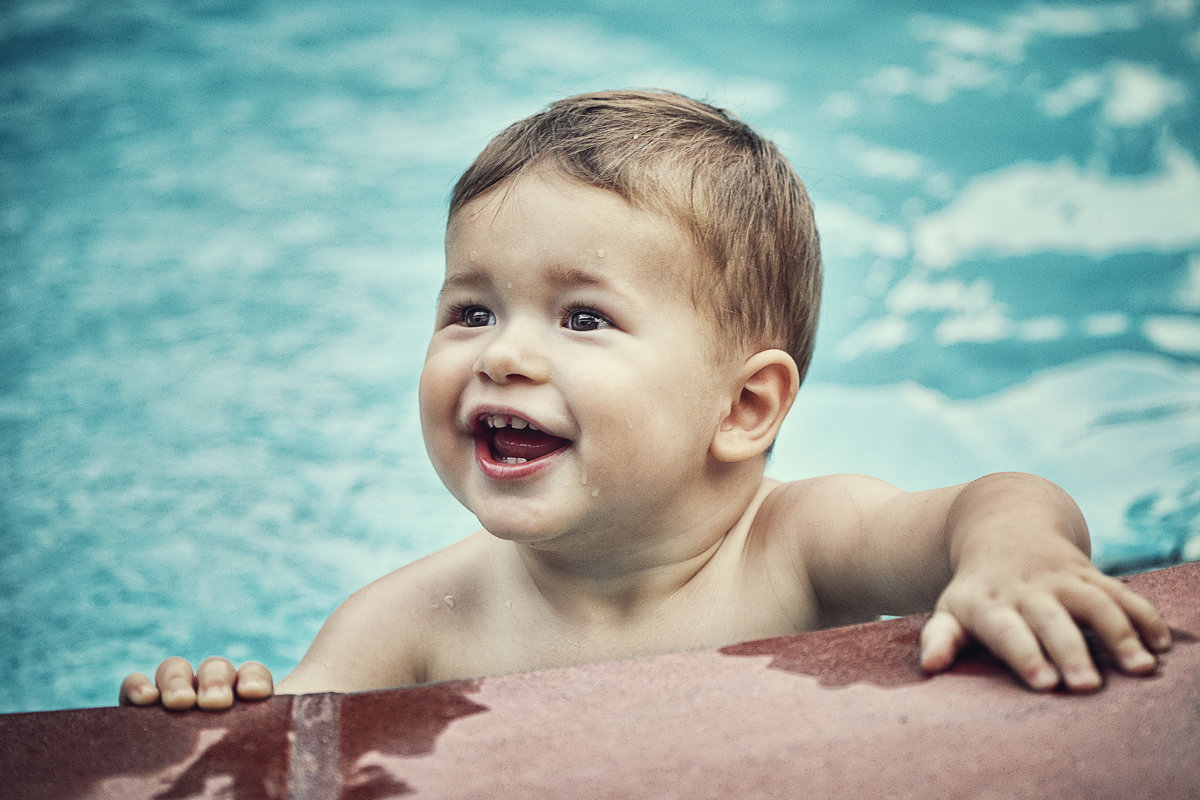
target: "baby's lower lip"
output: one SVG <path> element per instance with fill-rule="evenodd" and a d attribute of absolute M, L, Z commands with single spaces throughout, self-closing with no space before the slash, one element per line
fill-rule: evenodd
<path fill-rule="evenodd" d="M 535 475 L 549 466 L 570 448 L 569 444 L 536 459 L 515 463 L 499 459 L 493 454 L 489 437 L 485 436 L 475 436 L 476 445 L 475 449 L 476 461 L 484 475 L 491 479 L 501 481 L 515 481 Z"/>

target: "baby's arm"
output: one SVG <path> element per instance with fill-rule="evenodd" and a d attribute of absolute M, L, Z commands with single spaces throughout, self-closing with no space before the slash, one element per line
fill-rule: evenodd
<path fill-rule="evenodd" d="M 886 484 L 862 478 L 832 479 L 854 521 L 831 543 L 810 535 L 803 548 L 814 590 L 832 613 L 907 613 L 933 607 L 934 613 L 922 632 L 921 663 L 929 671 L 945 670 L 972 637 L 984 644 L 1036 690 L 1051 689 L 1062 681 L 1072 690 L 1095 690 L 1101 682 L 1080 627 L 1091 627 L 1124 672 L 1147 675 L 1156 668 L 1153 652 L 1170 648 L 1170 631 L 1151 604 L 1115 579 L 1105 576 L 1090 562 L 1087 528 L 1074 502 L 1053 483 L 1028 475 L 999 473 L 959 487 L 907 494 Z"/>
<path fill-rule="evenodd" d="M 1073 690 L 1098 689 L 1102 680 L 1091 659 L 1079 625 L 1089 626 L 1115 658 L 1120 669 L 1131 674 L 1151 674 L 1157 665 L 1153 652 L 1170 648 L 1170 631 L 1153 606 L 1116 579 L 1103 575 L 1089 560 L 1090 544 L 1086 526 L 1073 501 L 1057 487 L 1031 476 L 1003 475 L 966 485 L 951 505 L 946 522 L 949 556 L 955 575 L 940 597 L 922 636 L 922 663 L 930 672 L 947 668 L 972 633 L 1017 671 L 1033 689 L 1051 689 L 1062 681 Z"/>
<path fill-rule="evenodd" d="M 191 664 L 183 658 L 173 657 L 164 660 L 157 670 L 153 682 L 145 674 L 137 673 L 127 676 L 121 686 L 119 701 L 121 705 L 145 706 L 160 703 L 170 710 L 186 710 L 198 707 L 205 710 L 217 710 L 230 707 L 236 700 L 260 700 L 273 695 L 273 679 L 268 669 L 258 662 L 247 662 L 237 669 L 228 659 L 217 657 L 205 659 L 193 673 Z"/>

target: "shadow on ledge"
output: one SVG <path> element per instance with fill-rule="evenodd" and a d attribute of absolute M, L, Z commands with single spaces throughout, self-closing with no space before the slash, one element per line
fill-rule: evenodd
<path fill-rule="evenodd" d="M 970 651 L 948 674 L 923 676 L 915 658 L 922 617 L 911 617 L 701 651 L 381 692 L 283 696 L 217 713 L 111 708 L 0 715 L 0 795 L 6 798 L 110 798 L 123 800 L 207 797 L 368 800 L 398 797 L 525 798 L 796 797 L 927 797 L 1200 798 L 1200 646 L 1200 563 L 1129 576 L 1124 580 L 1155 602 L 1175 631 L 1176 643 L 1152 678 L 1123 677 L 1101 656 L 1107 686 L 1093 695 L 1037 694 L 1024 690 L 996 660 L 982 651 Z"/>

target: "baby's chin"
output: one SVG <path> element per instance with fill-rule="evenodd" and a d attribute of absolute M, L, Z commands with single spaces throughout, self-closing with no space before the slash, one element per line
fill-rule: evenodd
<path fill-rule="evenodd" d="M 562 527 L 549 520 L 533 516 L 525 517 L 513 514 L 500 514 L 494 513 L 475 514 L 483 529 L 496 538 L 518 544 L 525 544 L 535 546 L 548 543 L 558 538 L 562 531 Z"/>
<path fill-rule="evenodd" d="M 524 510 L 510 509 L 506 510 L 494 508 L 473 510 L 483 529 L 495 538 L 537 550 L 556 550 L 567 547 L 586 538 L 578 527 L 578 522 L 564 518 L 560 515 L 539 514 Z"/>

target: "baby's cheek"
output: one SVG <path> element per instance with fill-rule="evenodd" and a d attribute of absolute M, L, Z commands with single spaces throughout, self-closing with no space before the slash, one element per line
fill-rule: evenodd
<path fill-rule="evenodd" d="M 447 483 L 454 479 L 455 470 L 461 468 L 455 464 L 465 456 L 460 452 L 465 446 L 458 440 L 461 438 L 454 423 L 452 402 L 422 392 L 420 407 L 420 418 L 422 434 L 425 449 L 436 471 L 443 481 Z"/>

